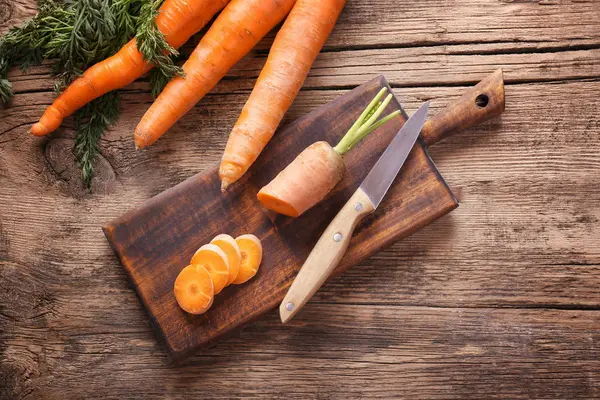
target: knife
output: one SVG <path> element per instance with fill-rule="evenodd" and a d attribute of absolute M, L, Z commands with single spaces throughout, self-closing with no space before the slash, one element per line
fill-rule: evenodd
<path fill-rule="evenodd" d="M 300 270 L 279 308 L 282 323 L 286 323 L 301 309 L 323 284 L 334 270 L 346 252 L 355 227 L 365 216 L 375 211 L 388 191 L 411 151 L 426 121 L 430 102 L 426 102 L 410 117 L 393 139 L 356 191 L 331 222 L 319 239 Z"/>

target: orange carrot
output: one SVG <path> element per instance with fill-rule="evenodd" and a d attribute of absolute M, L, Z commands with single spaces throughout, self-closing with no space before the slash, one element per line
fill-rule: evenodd
<path fill-rule="evenodd" d="M 214 291 L 213 282 L 209 273 L 202 265 L 189 265 L 181 271 L 174 283 L 174 292 L 177 302 L 182 309 L 187 312 L 193 314 L 201 314 L 207 311 L 212 305 L 214 297 Z"/>
<path fill-rule="evenodd" d="M 251 234 L 245 234 L 236 238 L 236 241 L 240 249 L 241 257 L 239 272 L 236 278 L 233 282 L 235 284 L 241 284 L 246 282 L 256 275 L 262 260 L 263 251 L 261 242 L 257 237 Z"/>
<path fill-rule="evenodd" d="M 229 266 L 229 278 L 227 284 L 228 285 L 234 282 L 238 275 L 241 258 L 241 255 L 239 247 L 234 239 L 230 235 L 224 234 L 220 234 L 215 237 L 210 243 L 216 245 L 224 251 L 227 257 L 228 262 Z"/>
<path fill-rule="evenodd" d="M 264 207 L 281 214 L 293 217 L 297 217 L 325 198 L 330 191 L 341 180 L 345 168 L 342 156 L 351 149 L 367 135 L 391 119 L 399 115 L 401 111 L 395 111 L 378 121 L 377 120 L 392 98 L 392 94 L 388 95 L 384 101 L 379 101 L 388 90 L 384 87 L 367 107 L 334 149 L 329 143 L 323 141 L 312 144 L 299 154 L 294 160 L 257 194 L 258 199 Z"/>
<path fill-rule="evenodd" d="M 208 31 L 183 67 L 186 77 L 176 77 L 172 79 L 141 120 L 135 131 L 135 140 L 137 148 L 143 148 L 150 145 L 160 138 L 168 129 L 206 95 L 229 70 L 237 62 L 253 48 L 264 35 L 285 18 L 296 0 L 233 0 L 223 11 Z"/>
<path fill-rule="evenodd" d="M 32 134 L 39 136 L 47 135 L 59 127 L 64 119 L 89 102 L 111 91 L 128 85 L 151 69 L 152 65 L 146 62 L 137 48 L 136 40 L 132 38 L 121 50 L 111 57 L 89 68 L 81 77 L 77 79 L 48 107 L 38 123 L 34 124 L 31 130 Z M 195 33 L 201 30 L 219 10 L 223 8 L 230 0 L 166 0 L 159 10 L 159 14 L 156 20 L 157 27 L 164 35 L 167 42 L 174 48 L 179 48 Z"/>
<path fill-rule="evenodd" d="M 230 135 L 221 163 L 219 171 L 223 190 L 242 176 L 255 161 L 275 132 L 284 115 L 297 95 L 305 80 L 313 63 L 331 32 L 345 4 L 346 0 L 298 0 L 275 39 L 266 63 L 248 100 L 244 107 L 240 116 Z"/>
<path fill-rule="evenodd" d="M 218 294 L 228 284 L 229 274 L 229 266 L 227 256 L 219 247 L 213 244 L 208 244 L 201 247 L 194 255 L 190 262 L 191 265 L 201 265 L 210 273 L 214 287 L 214 295 Z"/>
<path fill-rule="evenodd" d="M 271 182 L 260 190 L 257 196 L 259 200 L 266 208 L 287 216 L 296 217 L 323 199 L 338 182 L 342 178 L 345 168 L 342 158 L 327 142 L 321 141 L 313 144 L 307 148 Z"/>

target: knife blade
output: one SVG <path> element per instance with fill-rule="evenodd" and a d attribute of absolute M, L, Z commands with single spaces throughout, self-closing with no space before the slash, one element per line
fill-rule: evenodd
<path fill-rule="evenodd" d="M 341 260 L 347 249 L 353 232 L 358 222 L 377 208 L 388 191 L 411 151 L 426 121 L 430 102 L 426 102 L 410 117 L 393 139 L 356 191 L 334 218 L 319 239 L 303 265 L 279 307 L 281 321 L 286 324 L 308 301 L 327 279 Z"/>

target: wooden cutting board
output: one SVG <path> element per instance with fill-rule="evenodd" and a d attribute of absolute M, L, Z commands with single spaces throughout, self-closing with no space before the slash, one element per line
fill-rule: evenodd
<path fill-rule="evenodd" d="M 216 168 L 194 176 L 151 199 L 144 204 L 104 227 L 104 233 L 126 269 L 137 292 L 159 334 L 163 338 L 172 360 L 180 360 L 209 342 L 278 306 L 315 242 L 336 213 L 356 189 L 406 119 L 406 114 L 378 129 L 345 157 L 347 169 L 344 179 L 327 199 L 297 219 L 280 216 L 265 211 L 256 199 L 256 193 L 312 142 L 323 140 L 335 144 L 379 90 L 388 84 L 384 77 L 380 76 L 301 118 L 278 132 L 248 174 L 222 194 Z M 347 253 L 336 270 L 337 275 L 388 245 L 410 234 L 456 208 L 458 203 L 428 155 L 425 147 L 455 132 L 499 114 L 504 110 L 502 71 L 497 71 L 427 123 L 418 142 L 386 197 L 376 212 L 362 221 L 356 230 Z M 252 232 L 261 239 L 264 247 L 264 258 L 258 274 L 246 284 L 229 286 L 217 296 L 211 309 L 203 315 L 196 316 L 185 313 L 178 307 L 173 294 L 173 282 L 198 248 L 222 232 L 235 236 Z M 402 108 L 395 98 L 387 112 Z"/>

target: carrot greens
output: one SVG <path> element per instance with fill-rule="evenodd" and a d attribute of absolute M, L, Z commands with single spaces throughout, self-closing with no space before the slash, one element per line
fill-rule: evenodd
<path fill-rule="evenodd" d="M 88 67 L 114 54 L 134 36 L 139 37 L 142 44 L 140 50 L 146 59 L 151 60 L 166 74 L 176 73 L 177 69 L 170 58 L 173 52 L 163 53 L 170 47 L 154 23 L 157 8 L 163 0 L 39 0 L 38 5 L 38 14 L 19 27 L 13 27 L 0 38 L 0 103 L 7 104 L 14 95 L 13 88 L 8 78 L 8 69 L 18 66 L 24 69 L 47 60 L 51 61 L 56 91 L 61 91 Z M 81 168 L 83 180 L 89 188 L 93 174 L 93 167 L 99 152 L 99 142 L 102 136 L 117 119 L 120 112 L 118 93 L 109 93 L 89 103 L 75 113 L 76 135 L 74 154 Z"/>
<path fill-rule="evenodd" d="M 157 66 L 151 71 L 150 75 L 152 86 L 152 95 L 156 98 L 169 81 L 175 76 L 183 76 L 183 69 L 175 64 L 175 60 L 179 55 L 179 51 L 167 43 L 157 26 L 156 21 L 158 14 L 158 9 L 164 0 L 148 0 L 142 5 L 140 13 L 140 21 L 136 35 L 136 39 L 139 51 L 144 55 L 145 60 Z"/>

